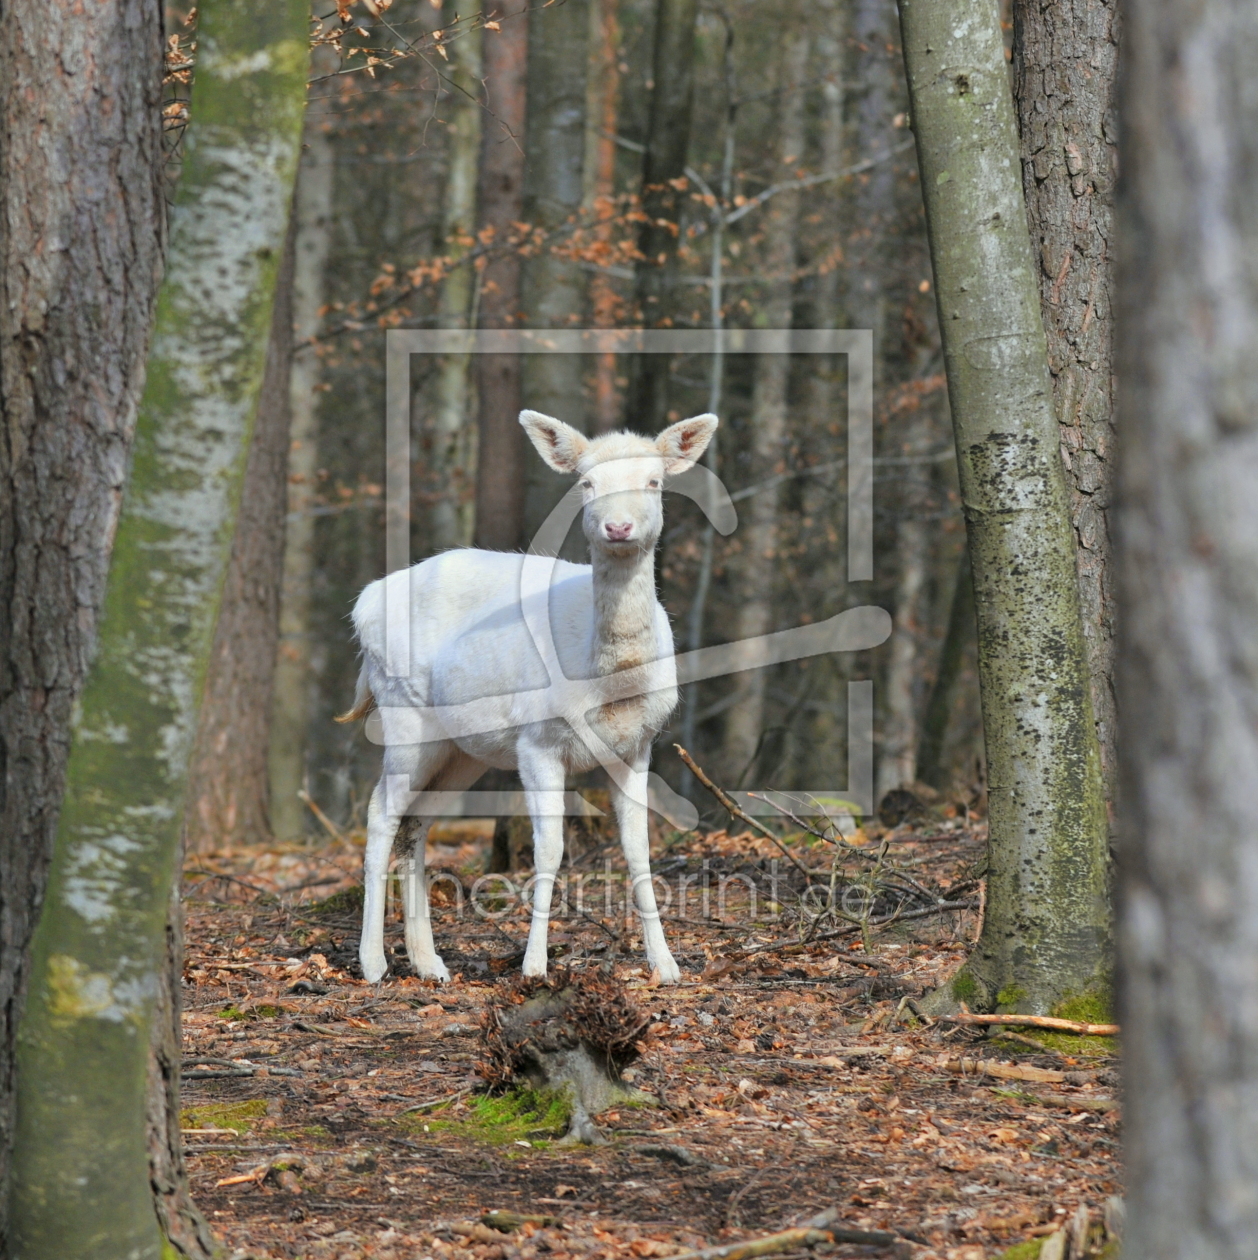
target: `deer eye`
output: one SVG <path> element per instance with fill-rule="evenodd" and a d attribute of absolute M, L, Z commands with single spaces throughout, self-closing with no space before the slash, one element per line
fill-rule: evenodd
<path fill-rule="evenodd" d="M 653 489 L 659 489 L 661 484 L 659 479 L 651 479 L 648 484 L 648 488 Z"/>
<path fill-rule="evenodd" d="M 579 483 L 581 488 L 587 490 L 592 489 L 592 482 L 588 479 L 584 479 Z"/>

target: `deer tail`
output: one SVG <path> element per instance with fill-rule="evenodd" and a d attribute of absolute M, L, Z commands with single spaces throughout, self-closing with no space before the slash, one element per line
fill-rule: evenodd
<path fill-rule="evenodd" d="M 366 667 L 361 668 L 357 683 L 356 692 L 353 706 L 347 712 L 335 716 L 334 720 L 339 723 L 348 723 L 360 720 L 368 716 L 377 706 L 376 699 L 369 686 Z"/>

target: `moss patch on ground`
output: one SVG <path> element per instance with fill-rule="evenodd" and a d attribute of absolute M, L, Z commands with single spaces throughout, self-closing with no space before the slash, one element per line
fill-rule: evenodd
<path fill-rule="evenodd" d="M 362 884 L 356 884 L 305 908 L 304 912 L 308 915 L 337 915 L 356 914 L 362 911 L 364 896 Z"/>
<path fill-rule="evenodd" d="M 1118 1039 L 1113 1037 L 1084 1036 L 1025 1026 L 1016 1030 L 1022 1036 L 1035 1041 L 1045 1048 L 1071 1057 L 1110 1056 L 1118 1052 Z M 1107 990 L 1100 990 L 1069 997 L 1056 1005 L 1050 1012 L 1052 1016 L 1084 1023 L 1098 1024 L 1114 1022 L 1111 997 Z M 1000 1042 L 1001 1048 L 1012 1053 L 1034 1053 L 1029 1048 L 1012 1042 Z M 999 996 L 1001 1005 L 1014 1004 L 1010 997 L 1012 990 L 1005 990 Z M 999 1042 L 999 1037 L 992 1037 L 993 1044 Z"/>
<path fill-rule="evenodd" d="M 402 1117 L 396 1122 L 406 1129 L 431 1132 L 460 1132 L 490 1145 L 501 1146 L 527 1140 L 535 1147 L 545 1147 L 550 1140 L 560 1137 L 567 1131 L 572 1111 L 567 1093 L 519 1089 L 496 1095 L 481 1095 L 472 1100 L 465 1115 L 458 1118 L 449 1115 L 447 1107 Z"/>
<path fill-rule="evenodd" d="M 1000 1254 L 997 1260 L 1036 1260 L 1044 1243 L 1044 1238 L 1032 1238 L 1016 1244 Z"/>
<path fill-rule="evenodd" d="M 187 1128 L 208 1128 L 231 1129 L 240 1134 L 251 1128 L 254 1121 L 267 1114 L 267 1101 L 263 1099 L 253 1099 L 236 1103 L 222 1104 L 204 1104 L 187 1108 L 181 1112 L 181 1126 Z"/>

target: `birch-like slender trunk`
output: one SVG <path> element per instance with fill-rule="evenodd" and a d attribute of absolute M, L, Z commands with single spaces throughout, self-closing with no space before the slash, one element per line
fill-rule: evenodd
<path fill-rule="evenodd" d="M 774 600 L 781 569 L 778 520 L 780 493 L 777 486 L 752 496 L 742 525 L 741 584 L 736 639 L 749 639 L 774 630 Z M 791 359 L 787 354 L 763 354 L 756 358 L 752 405 L 751 466 L 758 480 L 784 471 L 783 457 L 788 438 L 787 401 Z M 787 191 L 769 201 L 765 231 L 765 256 L 769 279 L 759 313 L 767 328 L 791 327 L 800 201 L 799 191 Z M 805 141 L 805 95 L 802 89 L 811 39 L 805 27 L 783 35 L 778 82 L 780 93 L 778 164 L 784 178 L 791 178 L 791 169 L 802 154 Z M 730 781 L 739 781 L 752 767 L 764 727 L 766 670 L 755 670 L 735 680 L 742 697 L 729 713 L 725 727 L 724 757 Z"/>
<path fill-rule="evenodd" d="M 80 702 L 47 891 L 32 947 L 31 978 L 19 1043 L 17 1129 L 11 1209 L 13 1255 L 159 1260 L 165 1245 L 155 1211 L 146 1133 L 146 1091 L 155 1000 L 166 976 L 168 909 L 177 863 L 186 772 L 265 358 L 275 278 L 286 232 L 306 88 L 308 10 L 299 2 L 262 4 L 211 0 L 201 5 L 192 116 L 171 226 L 171 252 L 137 426 L 135 457 L 115 541 L 96 657 Z"/>
<path fill-rule="evenodd" d="M 447 355 L 442 362 L 437 377 L 432 415 L 422 423 L 428 446 L 426 464 L 428 486 L 427 535 L 422 542 L 427 552 L 469 545 L 473 536 L 476 438 L 472 402 L 471 355 Z M 443 222 L 446 255 L 456 263 L 475 242 L 477 173 L 480 148 L 482 111 L 477 99 L 481 78 L 481 30 L 475 29 L 449 44 L 451 61 L 445 72 L 451 81 L 440 107 L 450 129 Z M 467 266 L 455 266 L 442 283 L 437 326 L 444 329 L 467 328 L 473 315 L 475 273 Z M 447 21 L 453 21 L 455 11 L 447 5 Z"/>
<path fill-rule="evenodd" d="M 314 503 L 318 464 L 318 389 L 321 375 L 316 347 L 310 343 L 319 331 L 324 294 L 324 275 L 331 239 L 333 155 L 321 109 L 313 101 L 307 112 L 302 156 L 294 199 L 293 352 L 289 379 L 290 435 L 286 532 L 268 764 L 271 828 L 279 840 L 298 838 L 307 831 L 308 810 L 297 794 L 304 786 L 311 685 L 310 611 L 314 565 Z"/>
<path fill-rule="evenodd" d="M 0 601 L 0 1021 L 0 1254 L 10 1254 L 8 1220 L 17 1024 L 27 983 L 30 945 L 44 891 L 63 792 L 72 714 L 91 659 L 135 422 L 160 275 L 165 229 L 161 119 L 161 6 L 132 0 L 98 0 L 83 8 L 34 0 L 12 0 L 0 21 Z"/>
<path fill-rule="evenodd" d="M 1258 10 L 1222 0 L 1148 0 L 1125 10 L 1119 241 L 1119 695 L 1122 718 L 1119 853 L 1120 1014 L 1124 1036 L 1124 1150 L 1128 1209 L 1123 1255 L 1159 1260 L 1233 1260 L 1252 1255 L 1258 1233 L 1258 933 L 1258 840 L 1253 823 L 1258 774 L 1258 355 L 1258 299 L 1253 262 L 1258 250 L 1258 168 L 1253 161 L 1258 109 L 1252 86 Z"/>
<path fill-rule="evenodd" d="M 900 16 L 975 588 L 982 701 L 989 779 L 989 877 L 984 931 L 965 968 L 936 1002 L 966 1001 L 973 1007 L 1045 1012 L 1069 996 L 1100 989 L 1109 979 L 1110 928 L 1105 800 L 1089 687 L 1068 496 L 1051 400 L 1046 351 L 1019 172 L 1019 151 L 997 5 L 957 0 L 901 0 Z"/>
<path fill-rule="evenodd" d="M 693 96 L 697 0 L 656 0 L 651 99 L 642 181 L 642 207 L 645 217 L 637 244 L 643 256 L 636 269 L 635 296 L 643 324 L 648 327 L 668 326 L 672 322 L 682 210 L 689 192 L 684 182 L 688 155 Z M 667 410 L 670 355 L 639 355 L 632 367 L 627 419 L 634 429 L 649 433 L 664 427 Z"/>
<path fill-rule="evenodd" d="M 1021 137 L 1023 183 L 1033 247 L 1039 258 L 1038 282 L 1077 553 L 1081 606 L 1091 679 L 1091 695 L 1108 795 L 1113 800 L 1117 735 L 1113 680 L 1115 615 L 1112 587 L 1110 510 L 1113 491 L 1113 343 L 1114 189 L 1117 172 L 1116 90 L 1120 20 L 1116 0 L 1046 5 L 1039 0 L 1014 0 L 1014 91 Z"/>
<path fill-rule="evenodd" d="M 590 0 L 568 0 L 564 5 L 533 10 L 529 16 L 527 137 L 523 216 L 529 224 L 549 235 L 549 240 L 523 261 L 521 293 L 525 326 L 538 329 L 580 327 L 585 310 L 586 274 L 579 263 L 562 256 L 554 248 L 582 208 L 585 137 L 586 78 Z M 522 405 L 559 418 L 584 432 L 588 427 L 582 356 L 538 353 L 523 357 Z M 536 457 L 528 458 L 524 529 L 530 539 L 568 488 L 570 480 L 550 470 Z M 585 558 L 583 538 L 573 558 Z"/>
<path fill-rule="evenodd" d="M 594 239 L 603 252 L 609 250 L 616 215 L 615 194 L 617 111 L 620 81 L 619 64 L 620 51 L 619 0 L 590 0 L 590 40 L 585 159 L 585 209 L 595 220 Z M 617 356 L 610 352 L 596 356 L 592 432 L 607 433 L 621 424 L 621 400 L 617 382 Z M 596 328 L 615 328 L 621 304 L 608 273 L 595 271 L 590 282 L 591 323 Z"/>

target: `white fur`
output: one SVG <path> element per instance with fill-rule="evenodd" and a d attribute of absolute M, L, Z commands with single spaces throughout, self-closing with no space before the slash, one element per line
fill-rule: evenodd
<path fill-rule="evenodd" d="M 646 795 L 651 742 L 677 703 L 672 634 L 654 586 L 654 552 L 662 526 L 662 482 L 696 463 L 718 425 L 713 415 L 676 423 L 653 440 L 623 432 L 591 440 L 553 418 L 525 410 L 519 420 L 550 467 L 581 477 L 584 531 L 591 549 L 592 565 L 474 550 L 449 551 L 367 586 L 352 614 L 364 657 L 359 683 L 359 706 L 371 695 L 380 709 L 385 746 L 384 773 L 369 802 L 361 960 L 365 978 L 378 982 L 388 970 L 383 947 L 385 882 L 401 815 L 416 791 L 467 790 L 488 767 L 519 770 L 534 825 L 535 889 L 523 974 L 543 977 L 547 968 L 547 932 L 553 887 L 562 856 L 562 797 L 566 775 L 604 764 L 611 774 L 616 812 L 649 962 L 664 983 L 676 983 L 680 973 L 664 939 L 650 874 Z M 448 970 L 435 952 L 423 873 L 425 841 L 430 819 L 423 819 L 413 851 L 402 864 L 407 953 L 419 976 L 448 981 Z M 642 666 L 652 675 L 645 694 L 608 702 L 599 680 L 618 671 Z M 446 733 L 437 709 L 479 701 L 477 733 Z M 390 776 L 405 776 L 411 794 L 406 800 L 386 799 Z M 402 677 L 388 668 L 400 642 L 408 642 L 409 665 Z M 556 693 L 563 695 L 564 718 L 554 717 Z"/>

